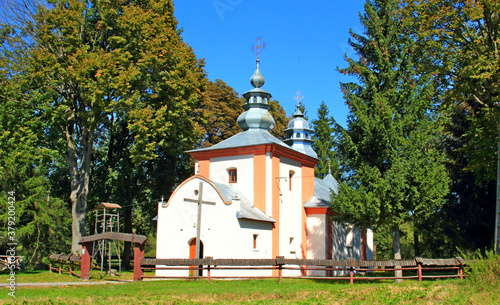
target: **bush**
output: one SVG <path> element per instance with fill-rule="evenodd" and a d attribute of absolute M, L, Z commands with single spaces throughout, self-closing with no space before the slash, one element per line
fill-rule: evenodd
<path fill-rule="evenodd" d="M 482 284 L 491 284 L 497 282 L 500 278 L 500 255 L 496 254 L 492 251 L 487 251 L 484 256 L 478 251 L 477 251 L 472 258 L 468 258 L 470 269 L 466 269 L 466 273 L 468 282 L 481 285 Z"/>

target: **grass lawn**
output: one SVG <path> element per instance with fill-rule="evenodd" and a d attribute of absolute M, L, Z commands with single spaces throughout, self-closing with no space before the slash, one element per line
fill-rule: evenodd
<path fill-rule="evenodd" d="M 500 304 L 500 287 L 496 281 L 487 285 L 475 285 L 467 281 L 455 280 L 427 281 L 420 283 L 408 280 L 400 284 L 388 283 L 357 283 L 353 285 L 326 281 L 284 279 L 281 285 L 276 279 L 264 280 L 214 281 L 209 284 L 206 280 L 194 281 L 177 280 L 173 281 L 155 281 L 131 282 L 120 284 L 111 284 L 57 287 L 16 287 L 16 299 L 8 295 L 9 288 L 0 288 L 0 304 L 168 304 L 330 304 Z M 16 273 L 16 282 L 81 281 L 77 278 L 66 275 L 51 274 L 46 271 Z M 5 274 L 0 274 L 0 280 L 5 283 L 9 277 Z M 128 277 L 125 273 L 123 278 Z"/>

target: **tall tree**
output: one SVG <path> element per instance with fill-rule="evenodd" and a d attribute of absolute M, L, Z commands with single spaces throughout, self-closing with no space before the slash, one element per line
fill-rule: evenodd
<path fill-rule="evenodd" d="M 434 91 L 427 75 L 418 73 L 415 68 L 415 63 L 418 59 L 412 51 L 414 44 L 411 32 L 406 32 L 396 12 L 399 8 L 397 0 L 382 1 L 370 0 L 365 3 L 365 12 L 360 19 L 365 31 L 363 35 L 351 33 L 354 40 L 348 41 L 360 57 L 358 61 L 347 57 L 348 67 L 338 71 L 357 77 L 359 83 L 342 83 L 341 87 L 350 110 L 346 130 L 343 130 L 339 150 L 346 163 L 343 168 L 347 174 L 347 182 L 341 184 L 338 195 L 332 200 L 332 207 L 338 214 L 341 222 L 349 222 L 364 228 L 372 226 L 376 229 L 381 226 L 390 226 L 393 236 L 393 251 L 395 260 L 401 258 L 400 239 L 400 225 L 405 222 L 427 217 L 439 208 L 444 202 L 444 197 L 448 192 L 449 179 L 445 168 L 443 153 L 436 148 L 441 135 L 440 117 L 433 99 Z"/>
<path fill-rule="evenodd" d="M 467 1 L 463 0 L 441 1 L 419 1 L 407 0 L 402 15 L 407 26 L 413 28 L 418 35 L 416 52 L 421 53 L 421 64 L 418 69 L 436 74 L 434 83 L 446 105 L 451 121 L 447 131 L 448 136 L 443 146 L 448 155 L 450 172 L 453 180 L 452 193 L 439 218 L 442 227 L 447 227 L 447 237 L 452 235 L 456 237 L 455 242 L 449 244 L 448 252 L 454 251 L 457 246 L 473 250 L 489 247 L 493 238 L 498 148 L 498 123 L 500 96 L 500 2 L 493 0 Z M 423 227 L 430 227 L 434 224 L 424 224 Z"/>
<path fill-rule="evenodd" d="M 0 34 L 0 113 L 0 202 L 0 233 L 1 239 L 0 252 L 5 253 L 8 249 L 8 243 L 17 245 L 16 255 L 25 256 L 24 263 L 30 266 L 39 263 L 53 251 L 64 251 L 68 241 L 66 237 L 69 233 L 69 225 L 71 220 L 68 209 L 64 201 L 51 193 L 50 182 L 47 178 L 52 170 L 51 161 L 58 158 L 57 152 L 46 148 L 40 140 L 43 132 L 43 123 L 37 115 L 33 115 L 30 102 L 23 98 L 22 92 L 29 89 L 29 80 L 18 74 L 12 72 L 11 68 L 16 68 L 25 64 L 25 59 L 19 54 L 11 54 L 22 50 L 12 49 Z M 19 61 L 12 61 L 11 57 L 16 57 Z"/>
<path fill-rule="evenodd" d="M 340 179 L 340 167 L 335 148 L 337 145 L 337 140 L 335 136 L 335 121 L 333 117 L 329 115 L 329 109 L 323 100 L 317 112 L 317 119 L 312 121 L 314 132 L 314 137 L 313 148 L 318 155 L 318 163 L 315 168 L 315 174 L 317 177 L 324 178 L 330 171 L 336 179 Z"/>
<path fill-rule="evenodd" d="M 205 88 L 204 97 L 201 106 L 202 115 L 206 120 L 201 124 L 205 133 L 201 141 L 200 146 L 205 147 L 216 144 L 240 132 L 241 130 L 237 123 L 237 118 L 244 111 L 242 106 L 244 102 L 243 98 L 239 97 L 237 92 L 223 81 L 218 79 L 214 82 L 208 81 Z"/>
<path fill-rule="evenodd" d="M 66 162 L 70 178 L 70 197 L 72 208 L 72 252 L 78 252 L 80 248 L 78 243 L 85 230 L 92 157 L 96 145 L 100 145 L 112 118 L 124 120 L 133 137 L 129 150 L 132 163 L 137 165 L 142 162 L 156 158 L 160 150 L 174 155 L 191 147 L 198 136 L 194 121 L 190 116 L 191 110 L 201 95 L 200 88 L 204 73 L 191 48 L 182 41 L 173 12 L 173 3 L 168 0 L 127 1 L 123 2 L 70 0 L 66 1 L 55 1 L 50 9 L 41 6 L 36 16 L 34 28 L 36 32 L 32 47 L 26 55 L 29 59 L 26 69 L 20 72 L 32 79 L 31 88 L 25 93 L 31 101 L 38 101 L 40 106 L 34 109 L 46 122 L 46 146 L 60 152 Z"/>

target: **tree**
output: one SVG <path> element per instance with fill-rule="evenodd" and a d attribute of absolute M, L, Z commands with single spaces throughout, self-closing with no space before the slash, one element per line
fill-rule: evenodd
<path fill-rule="evenodd" d="M 285 136 L 284 131 L 288 126 L 290 119 L 286 116 L 286 112 L 282 106 L 280 105 L 278 101 L 272 100 L 270 102 L 270 107 L 269 112 L 273 117 L 276 123 L 276 125 L 272 128 L 271 133 L 273 135 L 278 138 L 282 140 L 284 140 Z"/>
<path fill-rule="evenodd" d="M 415 63 L 418 59 L 413 52 L 414 44 L 411 32 L 406 32 L 396 13 L 399 1 L 366 1 L 365 12 L 360 18 L 365 30 L 364 35 L 350 33 L 355 40 L 349 40 L 350 44 L 359 55 L 359 61 L 347 58 L 348 67 L 338 71 L 358 78 L 359 83 L 342 83 L 341 87 L 350 111 L 346 129 L 342 130 L 339 150 L 345 163 L 343 168 L 347 174 L 346 182 L 341 184 L 338 195 L 333 198 L 332 207 L 337 213 L 340 221 L 354 224 L 362 228 L 390 226 L 393 236 L 393 250 L 395 259 L 401 259 L 400 239 L 400 227 L 402 223 L 427 217 L 441 207 L 449 188 L 449 180 L 444 163 L 444 156 L 437 146 L 441 136 L 441 121 L 436 103 L 433 99 L 434 91 L 428 75 L 418 73 L 415 68 Z"/>
<path fill-rule="evenodd" d="M 457 236 L 454 242 L 449 244 L 448 252 L 454 251 L 457 246 L 474 250 L 478 248 L 483 249 L 490 246 L 494 231 L 495 197 L 498 150 L 498 123 L 500 96 L 500 55 L 499 51 L 500 37 L 500 2 L 493 0 L 467 1 L 460 0 L 446 1 L 408 1 L 402 13 L 407 26 L 412 28 L 418 35 L 416 51 L 420 53 L 422 61 L 418 68 L 424 71 L 435 73 L 434 83 L 442 98 L 451 119 L 443 149 L 447 152 L 452 180 L 452 192 L 455 196 L 450 196 L 440 218 L 441 227 L 447 227 L 449 235 Z M 425 228 L 434 224 L 424 224 Z M 482 236 L 477 239 L 472 236 Z"/>
<path fill-rule="evenodd" d="M 24 55 L 30 60 L 21 73 L 32 79 L 31 88 L 24 92 L 30 101 L 38 101 L 34 110 L 45 122 L 45 146 L 61 153 L 66 163 L 70 178 L 70 197 L 72 208 L 72 252 L 78 252 L 80 248 L 78 243 L 85 230 L 88 196 L 91 178 L 91 165 L 94 149 L 104 141 L 112 118 L 125 122 L 133 140 L 129 147 L 129 157 L 135 165 L 156 158 L 160 152 L 174 155 L 191 148 L 198 135 L 194 120 L 190 116 L 192 108 L 201 96 L 201 86 L 204 75 L 201 62 L 196 59 L 192 49 L 183 42 L 173 14 L 173 3 L 167 0 L 153 0 L 117 2 L 68 0 L 70 1 L 56 1 L 51 9 L 41 7 L 35 18 L 33 47 Z"/>
<path fill-rule="evenodd" d="M 71 220 L 65 202 L 51 193 L 50 182 L 47 178 L 52 169 L 50 161 L 58 157 L 58 153 L 42 146 L 40 140 L 40 134 L 43 130 L 43 124 L 38 116 L 33 116 L 30 103 L 20 94 L 29 88 L 29 80 L 20 75 L 11 72 L 6 67 L 18 67 L 26 64 L 21 54 L 11 54 L 20 50 L 11 50 L 8 44 L 0 37 L 1 44 L 0 49 L 0 103 L 0 202 L 0 233 L 1 239 L 0 252 L 5 253 L 14 243 L 17 247 L 16 255 L 24 256 L 24 263 L 30 267 L 41 262 L 53 251 L 63 251 L 68 244 L 66 237 L 69 233 L 69 224 Z M 14 62 L 9 59 L 14 55 L 20 60 Z"/>
<path fill-rule="evenodd" d="M 238 97 L 238 93 L 223 81 L 218 79 L 214 82 L 208 81 L 205 88 L 204 97 L 201 106 L 202 115 L 205 119 L 205 122 L 201 124 L 204 131 L 204 136 L 201 140 L 200 147 L 207 147 L 218 143 L 240 132 L 241 130 L 237 123 L 237 118 L 244 111 L 242 106 L 244 102 L 243 98 Z"/>
<path fill-rule="evenodd" d="M 333 117 L 329 116 L 329 109 L 323 100 L 317 112 L 317 119 L 312 121 L 314 132 L 314 137 L 313 148 L 316 152 L 318 156 L 318 163 L 315 168 L 315 176 L 323 178 L 331 171 L 336 179 L 340 178 L 340 170 L 339 163 L 335 149 L 337 145 L 335 135 L 335 121 Z"/>

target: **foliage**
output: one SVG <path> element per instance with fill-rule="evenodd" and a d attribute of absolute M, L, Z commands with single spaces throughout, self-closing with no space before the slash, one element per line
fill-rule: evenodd
<path fill-rule="evenodd" d="M 342 130 L 339 151 L 345 161 L 346 182 L 341 184 L 338 195 L 333 198 L 332 207 L 338 214 L 339 221 L 356 224 L 361 227 L 389 226 L 393 232 L 395 258 L 399 258 L 399 227 L 402 223 L 424 219 L 441 207 L 449 188 L 449 180 L 444 164 L 444 154 L 438 150 L 439 139 L 442 137 L 440 116 L 433 98 L 434 91 L 428 75 L 420 73 L 414 69 L 418 59 L 413 52 L 414 42 L 410 33 L 406 32 L 395 12 L 398 8 L 398 1 L 367 1 L 365 8 L 366 12 L 361 17 L 361 22 L 365 29 L 364 35 L 351 33 L 354 41 L 350 40 L 350 44 L 359 55 L 359 61 L 347 58 L 348 67 L 338 71 L 358 78 L 359 83 L 342 83 L 341 87 L 350 110 L 347 130 Z"/>
<path fill-rule="evenodd" d="M 443 101 L 443 106 L 451 120 L 446 132 L 447 136 L 441 148 L 447 153 L 449 162 L 448 166 L 453 183 L 447 203 L 432 220 L 420 225 L 421 229 L 436 228 L 435 232 L 430 232 L 425 236 L 430 240 L 425 245 L 429 250 L 436 249 L 435 255 L 454 252 L 457 247 L 469 249 L 484 249 L 491 246 L 494 229 L 494 219 L 498 142 L 498 137 L 500 55 L 498 48 L 500 40 L 500 2 L 493 0 L 467 1 L 462 0 L 442 1 L 408 1 L 401 12 L 404 24 L 418 34 L 415 52 L 419 54 L 420 62 L 418 69 L 434 74 L 433 82 L 439 93 L 437 97 Z M 437 241 L 441 239 L 446 242 L 440 245 Z"/>
<path fill-rule="evenodd" d="M 388 260 L 393 258 L 393 242 L 392 238 L 393 232 L 393 228 L 389 226 L 379 226 L 375 232 L 374 230 L 374 237 L 375 251 L 374 256 L 378 260 Z M 414 249 L 414 234 L 415 230 L 414 226 L 412 222 L 406 222 L 399 225 L 400 233 L 401 255 L 401 259 L 413 259 L 416 257 Z M 425 256 L 420 255 L 420 257 L 432 257 L 430 256 Z M 452 255 L 447 257 L 453 257 Z"/>
<path fill-rule="evenodd" d="M 491 283 L 498 283 L 500 280 L 500 255 L 495 253 L 491 250 L 486 252 L 484 256 L 478 251 L 471 257 L 465 257 L 468 261 L 470 266 L 469 270 L 466 269 L 467 281 L 468 282 L 477 287 L 482 288 Z"/>
<path fill-rule="evenodd" d="M 201 97 L 201 87 L 204 73 L 191 48 L 183 42 L 175 20 L 171 0 L 152 0 L 119 2 L 109 1 L 55 1 L 51 9 L 41 7 L 35 18 L 36 33 L 33 47 L 25 54 L 29 60 L 24 69 L 17 72 L 31 79 L 30 90 L 24 91 L 30 101 L 37 100 L 38 104 L 32 106 L 35 113 L 40 113 L 45 125 L 44 141 L 48 147 L 59 152 L 66 162 L 69 171 L 73 220 L 73 251 L 78 251 L 78 239 L 85 231 L 85 218 L 87 210 L 87 198 L 90 185 L 91 164 L 95 147 L 109 142 L 110 131 L 118 125 L 125 132 L 126 150 L 122 156 L 113 156 L 107 161 L 114 162 L 120 157 L 129 159 L 119 171 L 133 171 L 132 166 L 167 156 L 176 156 L 167 163 L 175 168 L 182 152 L 193 147 L 199 131 L 191 114 L 191 109 Z M 114 171 L 117 165 L 108 163 L 107 170 Z"/>
<path fill-rule="evenodd" d="M 52 196 L 48 177 L 51 170 L 50 165 L 52 160 L 57 157 L 57 152 L 47 149 L 40 140 L 40 133 L 43 129 L 43 123 L 38 116 L 32 116 L 31 101 L 27 100 L 21 93 L 28 88 L 28 80 L 22 78 L 22 76 L 10 73 L 7 69 L 0 69 L 0 203 L 0 218 L 1 254 L 5 254 L 9 247 L 8 243 L 17 244 L 16 255 L 25 256 L 24 262 L 28 268 L 38 263 L 53 251 L 64 251 L 68 246 L 66 238 L 69 234 L 70 217 L 65 202 L 56 197 Z M 2 44 L 0 60 L 2 67 L 24 65 L 23 61 L 14 62 L 9 59 L 10 51 L 6 46 Z"/>
<path fill-rule="evenodd" d="M 201 104 L 202 116 L 206 119 L 201 125 L 204 131 L 204 135 L 201 142 L 198 146 L 205 147 L 216 144 L 242 131 L 237 123 L 237 119 L 243 111 L 243 107 L 244 99 L 239 97 L 237 92 L 223 81 L 218 79 L 214 82 L 208 81 L 205 87 L 204 97 Z"/>
<path fill-rule="evenodd" d="M 269 112 L 273 117 L 276 123 L 272 130 L 271 129 L 271 134 L 281 140 L 284 140 L 285 136 L 284 131 L 288 126 L 290 119 L 286 116 L 286 112 L 283 107 L 279 104 L 279 102 L 275 100 L 271 100 L 270 103 L 270 107 Z"/>
<path fill-rule="evenodd" d="M 336 123 L 333 117 L 329 115 L 329 109 L 323 100 L 317 112 L 317 119 L 312 121 L 314 133 L 313 141 L 313 148 L 318 156 L 318 162 L 315 168 L 315 177 L 323 178 L 331 172 L 336 179 L 340 179 L 340 169 L 339 162 L 335 148 L 338 140 L 336 136 L 335 127 Z"/>

